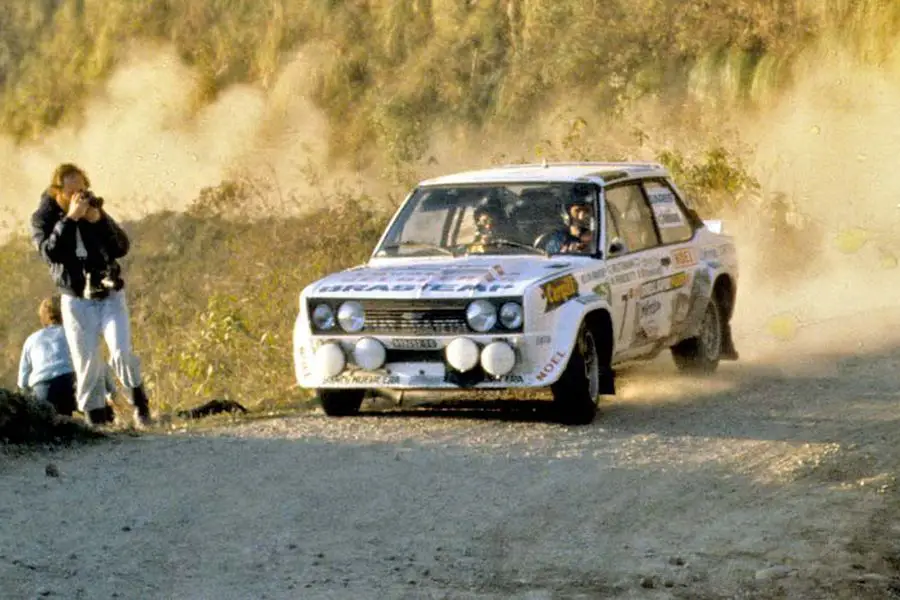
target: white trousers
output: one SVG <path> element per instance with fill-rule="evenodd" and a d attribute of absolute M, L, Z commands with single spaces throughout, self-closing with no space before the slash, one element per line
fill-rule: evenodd
<path fill-rule="evenodd" d="M 63 325 L 71 355 L 76 378 L 76 398 L 78 409 L 83 412 L 103 408 L 106 404 L 104 379 L 107 373 L 107 367 L 101 353 L 100 338 L 105 340 L 110 356 L 110 365 L 119 381 L 127 388 L 135 388 L 142 384 L 142 380 L 139 359 L 133 354 L 129 316 L 124 291 L 112 291 L 105 299 L 85 299 L 63 294 L 61 298 L 61 310 L 63 318 Z"/>

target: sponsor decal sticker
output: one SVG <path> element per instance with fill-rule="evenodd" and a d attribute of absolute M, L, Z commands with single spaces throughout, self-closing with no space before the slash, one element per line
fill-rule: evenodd
<path fill-rule="evenodd" d="M 581 283 L 586 284 L 593 282 L 593 281 L 605 279 L 607 275 L 607 271 L 604 267 L 587 273 L 582 275 L 580 279 Z"/>
<path fill-rule="evenodd" d="M 546 302 L 545 312 L 549 312 L 565 304 L 565 303 L 579 295 L 578 283 L 573 275 L 567 275 L 541 285 L 541 293 Z"/>
<path fill-rule="evenodd" d="M 662 304 L 660 300 L 655 297 L 639 301 L 636 306 L 634 328 L 634 337 L 633 342 L 643 344 L 661 336 L 663 324 L 661 321 L 663 320 Z"/>
<path fill-rule="evenodd" d="M 672 251 L 672 258 L 676 267 L 680 267 L 682 268 L 695 265 L 697 261 L 694 251 L 690 248 L 683 248 Z"/>
<path fill-rule="evenodd" d="M 536 378 L 539 381 L 543 381 L 549 377 L 557 368 L 562 362 L 565 357 L 564 353 L 558 350 L 551 358 L 549 362 L 537 373 Z"/>
<path fill-rule="evenodd" d="M 395 385 L 400 383 L 400 377 L 396 375 L 386 375 L 370 373 L 345 373 L 334 377 L 326 379 L 324 383 L 336 383 L 360 385 Z"/>
<path fill-rule="evenodd" d="M 627 271 L 631 271 L 638 267 L 639 263 L 637 259 L 629 259 L 615 262 L 609 265 L 608 269 L 610 273 L 615 274 Z"/>
<path fill-rule="evenodd" d="M 592 291 L 608 303 L 610 302 L 611 298 L 611 288 L 610 283 L 606 282 L 595 285 L 592 290 Z"/>
<path fill-rule="evenodd" d="M 315 293 L 371 292 L 411 292 L 420 290 L 426 292 L 445 293 L 471 291 L 484 292 L 494 292 L 512 289 L 516 286 L 510 283 L 500 283 L 484 284 L 480 283 L 470 284 L 430 283 L 424 285 L 408 284 L 388 284 L 336 284 L 324 285 L 318 288 Z"/>
<path fill-rule="evenodd" d="M 634 271 L 629 271 L 616 274 L 610 280 L 612 284 L 617 285 L 621 285 L 630 283 L 638 280 L 638 274 Z"/>
<path fill-rule="evenodd" d="M 659 277 L 663 275 L 666 269 L 658 256 L 650 256 L 642 259 L 641 262 L 639 272 L 641 278 L 646 279 L 654 277 Z"/>
<path fill-rule="evenodd" d="M 536 345 L 541 346 L 550 345 L 552 342 L 552 337 L 548 335 L 541 335 L 536 338 Z"/>
<path fill-rule="evenodd" d="M 669 276 L 658 278 L 644 283 L 641 287 L 641 298 L 646 298 L 683 287 L 687 282 L 687 273 L 682 271 Z"/>
<path fill-rule="evenodd" d="M 660 228 L 677 227 L 684 224 L 684 218 L 675 201 L 674 195 L 666 188 L 654 187 L 647 190 L 654 215 Z"/>
<path fill-rule="evenodd" d="M 719 256 L 719 252 L 717 248 L 713 247 L 706 247 L 701 250 L 700 255 L 700 259 L 703 261 L 712 261 L 717 260 Z"/>
<path fill-rule="evenodd" d="M 393 283 L 416 284 L 423 284 L 432 282 L 457 284 L 467 282 L 480 283 L 493 283 L 503 281 L 508 282 L 516 280 L 522 275 L 517 272 L 506 272 L 500 264 L 488 268 L 465 266 L 436 269 L 424 269 L 420 266 L 410 267 L 397 267 L 381 270 L 363 270 L 347 272 L 330 278 L 331 283 L 326 285 L 371 284 L 388 284 Z"/>
<path fill-rule="evenodd" d="M 651 299 L 642 302 L 639 307 L 641 318 L 649 318 L 658 313 L 662 306 L 661 302 L 656 299 Z"/>
<path fill-rule="evenodd" d="M 646 266 L 641 268 L 639 273 L 641 278 L 646 279 L 646 278 L 659 277 L 663 275 L 665 271 L 665 267 L 661 264 L 658 263 L 654 266 Z"/>

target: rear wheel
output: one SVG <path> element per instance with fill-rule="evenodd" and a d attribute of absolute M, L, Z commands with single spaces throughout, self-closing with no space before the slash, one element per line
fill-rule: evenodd
<path fill-rule="evenodd" d="M 714 372 L 717 368 L 722 356 L 722 347 L 724 336 L 724 319 L 717 298 L 713 295 L 708 304 L 697 336 L 684 340 L 671 348 L 674 360 L 678 369 L 686 373 L 699 374 L 709 374 Z"/>
<path fill-rule="evenodd" d="M 555 414 L 559 422 L 572 425 L 589 425 L 595 418 L 600 391 L 601 366 L 599 353 L 594 334 L 586 325 L 582 324 L 573 350 L 566 367 L 559 379 L 551 387 Z"/>
<path fill-rule="evenodd" d="M 335 417 L 350 416 L 358 414 L 365 394 L 365 390 L 329 389 L 323 389 L 318 391 L 318 395 L 323 409 L 326 415 Z"/>

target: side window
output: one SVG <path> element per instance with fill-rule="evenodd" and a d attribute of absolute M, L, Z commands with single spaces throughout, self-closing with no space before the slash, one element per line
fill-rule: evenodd
<path fill-rule="evenodd" d="M 675 194 L 665 183 L 656 181 L 645 181 L 644 185 L 660 235 L 663 245 L 688 241 L 693 235 L 693 230 L 687 215 L 677 201 Z"/>
<path fill-rule="evenodd" d="M 625 243 L 628 253 L 656 246 L 659 242 L 654 225 L 653 216 L 641 190 L 638 184 L 626 184 L 606 189 L 606 196 L 607 204 L 611 210 L 621 236 Z"/>

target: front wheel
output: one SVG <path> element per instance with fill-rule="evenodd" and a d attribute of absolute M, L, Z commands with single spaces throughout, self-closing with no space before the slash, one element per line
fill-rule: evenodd
<path fill-rule="evenodd" d="M 564 371 L 556 382 L 551 387 L 554 409 L 557 419 L 562 423 L 572 425 L 588 425 L 595 419 L 600 390 L 601 367 L 599 354 L 594 334 L 586 325 L 582 324 L 574 348 Z"/>
<path fill-rule="evenodd" d="M 716 370 L 722 357 L 722 345 L 724 337 L 724 319 L 717 299 L 713 295 L 708 304 L 697 336 L 683 340 L 671 348 L 672 355 L 678 369 L 684 372 L 694 374 L 711 374 Z"/>
<path fill-rule="evenodd" d="M 365 390 L 329 389 L 318 390 L 318 395 L 323 409 L 326 415 L 334 417 L 352 416 L 358 414 L 365 394 Z"/>

